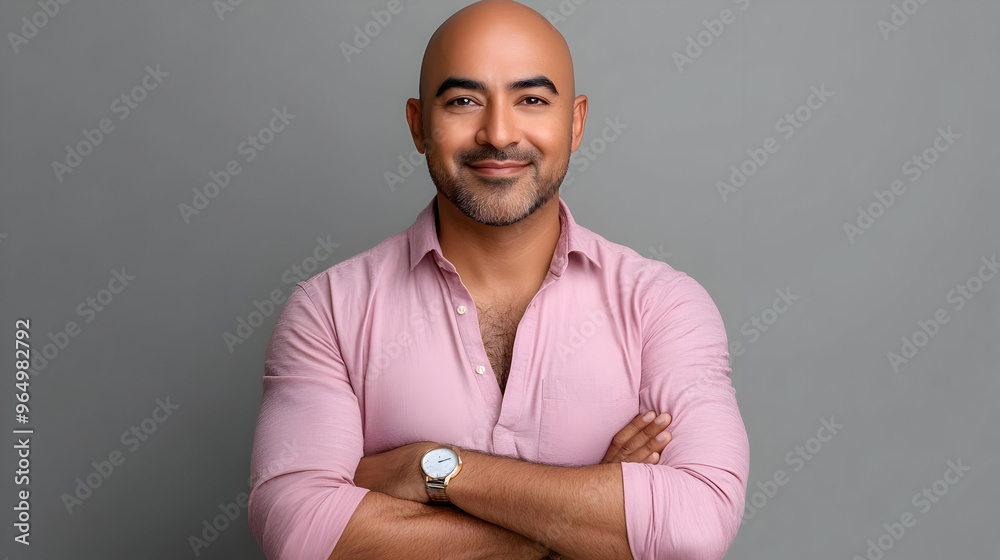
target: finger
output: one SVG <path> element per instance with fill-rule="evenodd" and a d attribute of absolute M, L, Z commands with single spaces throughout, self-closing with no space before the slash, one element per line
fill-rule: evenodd
<path fill-rule="evenodd" d="M 645 422 L 647 415 L 643 417 L 645 426 L 632 436 L 630 440 L 613 446 L 606 455 L 610 458 L 605 462 L 637 462 L 641 461 L 654 451 L 662 451 L 669 439 L 669 435 L 664 436 L 665 440 L 655 440 L 656 436 L 663 432 L 672 419 L 669 414 L 665 413 L 655 417 L 654 422 Z M 619 434 L 623 436 L 633 430 L 624 430 Z"/>
<path fill-rule="evenodd" d="M 661 452 L 672 438 L 672 434 L 666 430 L 672 420 L 671 416 L 667 413 L 663 413 L 650 423 L 629 441 L 623 445 L 620 453 L 622 461 L 633 462 L 640 462 L 654 452 Z"/>
<path fill-rule="evenodd" d="M 636 450 L 621 459 L 622 462 L 645 462 L 651 455 L 661 453 L 671 440 L 673 435 L 669 432 L 663 431 L 664 439 L 660 440 L 655 439 L 649 440 L 644 443 L 640 443 L 636 444 Z"/>
<path fill-rule="evenodd" d="M 654 452 L 641 461 L 641 463 L 654 464 L 659 463 L 660 453 Z"/>
<path fill-rule="evenodd" d="M 621 453 L 622 446 L 631 440 L 654 420 L 655 416 L 655 412 L 651 410 L 645 413 L 637 415 L 634 419 L 614 436 L 607 452 L 602 462 L 615 462 L 626 455 Z"/>

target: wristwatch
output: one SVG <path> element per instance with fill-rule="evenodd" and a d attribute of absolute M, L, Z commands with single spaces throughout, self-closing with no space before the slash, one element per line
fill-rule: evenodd
<path fill-rule="evenodd" d="M 442 446 L 427 451 L 423 456 L 420 464 L 421 470 L 425 478 L 427 492 L 431 503 L 450 503 L 446 493 L 448 482 L 457 475 L 461 469 L 462 461 L 457 448 L 450 446 Z"/>

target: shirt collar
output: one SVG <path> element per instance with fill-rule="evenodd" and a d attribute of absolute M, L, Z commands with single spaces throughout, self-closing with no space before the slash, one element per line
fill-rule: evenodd
<path fill-rule="evenodd" d="M 561 276 L 567 266 L 570 253 L 579 252 L 600 268 L 601 266 L 597 258 L 597 244 L 594 234 L 576 223 L 564 200 L 559 196 L 559 213 L 561 220 L 561 230 L 549 269 L 556 277 Z M 436 195 L 418 216 L 413 224 L 406 232 L 409 244 L 410 271 L 430 252 L 440 266 L 454 271 L 453 265 L 443 256 L 436 230 L 437 211 L 436 204 Z"/>

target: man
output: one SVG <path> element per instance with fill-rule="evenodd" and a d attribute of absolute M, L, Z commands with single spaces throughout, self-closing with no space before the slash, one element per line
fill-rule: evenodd
<path fill-rule="evenodd" d="M 249 523 L 269 559 L 395 558 L 722 558 L 737 531 L 743 510 L 749 463 L 748 441 L 731 382 L 725 329 L 715 304 L 697 281 L 663 263 L 645 258 L 576 224 L 557 192 L 584 132 L 588 98 L 575 95 L 572 59 L 562 35 L 538 13 L 510 0 L 487 0 L 462 9 L 446 21 L 430 39 L 421 66 L 420 98 L 407 101 L 406 114 L 415 145 L 425 155 L 437 193 L 410 228 L 296 286 L 279 317 L 265 360 L 264 392 L 253 449 Z"/>

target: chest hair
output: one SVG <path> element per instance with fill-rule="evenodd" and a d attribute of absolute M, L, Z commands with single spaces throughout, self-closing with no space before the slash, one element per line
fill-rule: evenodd
<path fill-rule="evenodd" d="M 527 305 L 522 305 L 507 301 L 476 304 L 480 329 L 485 349 L 501 391 L 504 392 L 510 370 L 517 327 Z"/>

